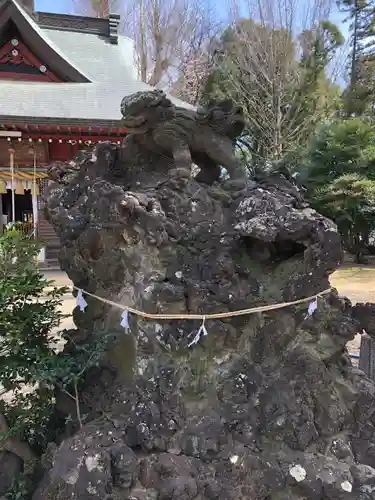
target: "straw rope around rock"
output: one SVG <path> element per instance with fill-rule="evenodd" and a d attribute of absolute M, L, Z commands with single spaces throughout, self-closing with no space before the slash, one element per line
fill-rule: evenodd
<path fill-rule="evenodd" d="M 80 288 L 74 286 L 72 287 L 80 293 L 96 299 L 102 302 L 132 314 L 148 319 L 168 320 L 191 319 L 199 319 L 203 320 L 236 317 L 259 312 L 263 312 L 275 310 L 312 301 L 330 292 L 331 288 L 325 290 L 314 295 L 292 301 L 254 307 L 245 309 L 220 313 L 206 314 L 202 313 L 198 314 L 166 314 L 148 313 L 113 301 L 88 292 Z"/>

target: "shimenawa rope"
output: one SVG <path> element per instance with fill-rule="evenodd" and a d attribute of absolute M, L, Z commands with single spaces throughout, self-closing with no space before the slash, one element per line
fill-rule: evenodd
<path fill-rule="evenodd" d="M 280 303 L 255 307 L 251 308 L 221 313 L 207 314 L 158 314 L 148 313 L 123 305 L 102 297 L 93 294 L 75 286 L 72 287 L 77 290 L 77 291 L 117 308 L 147 319 L 171 320 L 184 319 L 203 319 L 201 320 L 235 317 L 246 315 L 258 312 L 262 312 L 280 309 L 299 304 L 309 302 L 330 292 L 331 288 L 325 290 L 314 295 L 289 302 Z"/>

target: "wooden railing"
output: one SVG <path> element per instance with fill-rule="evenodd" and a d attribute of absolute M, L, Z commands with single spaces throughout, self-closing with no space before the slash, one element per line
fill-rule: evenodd
<path fill-rule="evenodd" d="M 24 236 L 33 237 L 35 232 L 33 223 L 31 222 L 22 222 L 18 221 L 10 227 L 7 228 L 10 229 L 14 229 L 22 233 Z M 4 230 L 7 230 L 6 226 L 5 228 L 4 226 Z"/>

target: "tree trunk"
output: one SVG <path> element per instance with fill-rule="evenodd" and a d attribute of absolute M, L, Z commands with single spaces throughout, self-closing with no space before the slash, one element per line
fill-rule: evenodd
<path fill-rule="evenodd" d="M 363 246 L 366 247 L 369 245 L 369 241 L 370 231 L 367 229 L 366 229 L 362 231 L 361 237 Z"/>
<path fill-rule="evenodd" d="M 355 98 L 355 94 L 354 94 L 358 78 L 357 69 L 358 43 L 358 36 L 359 14 L 359 0 L 355 0 L 355 11 L 353 27 L 353 45 L 351 57 L 351 72 L 350 77 L 348 98 L 347 109 L 347 114 L 349 118 L 352 115 L 354 110 L 355 110 L 356 106 L 353 106 L 353 98 Z"/>

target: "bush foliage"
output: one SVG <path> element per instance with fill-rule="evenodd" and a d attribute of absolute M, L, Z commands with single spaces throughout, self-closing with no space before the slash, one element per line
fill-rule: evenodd
<path fill-rule="evenodd" d="M 106 348 L 108 336 L 102 335 L 88 345 L 80 345 L 75 355 L 58 352 L 57 345 L 64 333 L 57 331 L 64 316 L 60 309 L 67 288 L 55 288 L 36 265 L 36 257 L 40 249 L 40 244 L 36 241 L 26 237 L 14 229 L 0 235 L 0 379 L 2 398 L 0 412 L 4 415 L 10 431 L 0 437 L 3 441 L 11 436 L 28 443 L 37 457 L 41 456 L 49 442 L 55 441 L 62 429 L 56 426 L 55 396 L 57 391 L 62 391 L 75 400 L 77 412 L 75 416 L 81 425 L 84 418 L 79 412 L 79 384 L 86 370 L 93 366 L 98 366 Z M 14 486 L 8 496 L 10 499 L 21 498 L 25 500 L 28 497 Z M 15 482 L 21 485 L 29 484 L 28 479 L 24 477 Z"/>

